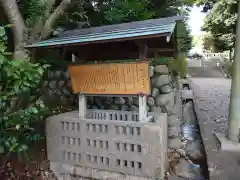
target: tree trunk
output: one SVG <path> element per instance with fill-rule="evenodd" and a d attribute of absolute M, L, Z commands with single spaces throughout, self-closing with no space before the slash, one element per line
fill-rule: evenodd
<path fill-rule="evenodd" d="M 40 18 L 36 23 L 36 25 L 32 28 L 32 32 L 31 33 L 27 33 L 27 29 L 25 25 L 24 21 L 19 11 L 18 6 L 16 2 L 16 0 L 0 0 L 0 6 L 2 6 L 3 10 L 7 17 L 9 21 L 12 25 L 12 29 L 14 37 L 14 51 L 13 58 L 16 59 L 25 59 L 29 57 L 28 53 L 27 52 L 24 48 L 24 47 L 29 40 L 33 42 L 37 40 L 42 40 L 48 37 L 51 33 L 54 27 L 58 21 L 68 9 L 76 3 L 81 3 L 84 1 L 80 0 L 62 0 L 59 6 L 54 10 L 52 14 L 51 13 L 51 12 L 56 1 L 57 0 L 45 0 L 46 6 L 46 10 L 44 14 L 44 15 L 50 17 L 45 21 L 47 22 L 42 22 Z M 40 31 L 40 38 L 38 38 L 38 35 Z"/>
<path fill-rule="evenodd" d="M 12 26 L 12 30 L 14 37 L 14 51 L 13 58 L 16 59 L 25 59 L 27 54 L 26 53 L 24 50 L 25 35 L 26 29 L 24 22 L 18 8 L 17 4 L 15 0 L 0 0 L 1 5 L 9 21 Z"/>
<path fill-rule="evenodd" d="M 50 16 L 46 22 L 44 26 L 44 28 L 41 34 L 41 38 L 39 39 L 44 39 L 49 36 L 52 31 L 53 27 L 57 24 L 56 23 L 62 16 L 70 6 L 74 4 L 71 0 L 62 0 L 62 2 L 60 4 L 54 11 Z"/>

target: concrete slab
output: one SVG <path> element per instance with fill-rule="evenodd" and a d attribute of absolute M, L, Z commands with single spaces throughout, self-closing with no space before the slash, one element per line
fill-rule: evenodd
<path fill-rule="evenodd" d="M 221 151 L 222 149 L 222 151 L 235 152 L 239 152 L 240 154 L 240 143 L 238 142 L 231 141 L 227 139 L 225 134 L 222 134 L 214 132 L 213 135 L 214 133 L 214 135 L 217 139 L 219 143 Z"/>

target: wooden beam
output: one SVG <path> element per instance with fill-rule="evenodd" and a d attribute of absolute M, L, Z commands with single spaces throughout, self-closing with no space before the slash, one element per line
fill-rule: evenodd
<path fill-rule="evenodd" d="M 138 59 L 141 60 L 147 60 L 148 50 L 148 48 L 146 40 L 141 41 L 143 40 L 137 40 L 139 41 L 134 41 L 135 43 L 138 47 Z"/>
<path fill-rule="evenodd" d="M 148 51 L 151 52 L 174 52 L 174 49 L 168 48 L 148 48 Z"/>
<path fill-rule="evenodd" d="M 60 50 L 60 54 L 61 60 L 64 60 L 66 55 L 66 51 L 67 52 L 65 48 L 61 48 Z"/>
<path fill-rule="evenodd" d="M 84 46 L 88 44 L 95 44 L 104 43 L 119 42 L 126 41 L 143 40 L 157 38 L 161 37 L 165 37 L 170 34 L 168 33 L 166 33 L 162 34 L 152 35 L 142 36 L 127 38 L 112 39 L 108 40 L 93 41 L 87 42 L 73 43 L 67 44 L 53 45 L 38 47 L 27 47 L 28 49 L 35 48 L 54 48 L 65 47 L 80 46 Z"/>
<path fill-rule="evenodd" d="M 72 55 L 72 62 L 75 63 L 76 61 L 76 57 L 73 53 Z"/>
<path fill-rule="evenodd" d="M 36 48 L 33 48 L 31 51 L 31 59 L 35 61 L 36 55 Z"/>

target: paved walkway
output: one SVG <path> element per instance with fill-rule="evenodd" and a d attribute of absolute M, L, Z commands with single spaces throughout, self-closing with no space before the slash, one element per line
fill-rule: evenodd
<path fill-rule="evenodd" d="M 188 63 L 188 74 L 193 77 L 218 77 L 222 78 L 224 77 L 224 73 L 222 72 L 221 68 L 216 66 L 216 61 L 208 60 L 189 60 Z"/>
<path fill-rule="evenodd" d="M 218 148 L 218 143 L 213 135 L 213 131 L 224 133 L 226 133 L 227 127 L 228 110 L 231 80 L 222 78 L 190 78 L 190 84 L 195 96 L 195 107 L 197 116 L 199 123 L 201 133 L 206 152 L 210 176 L 210 180 L 240 180 L 240 152 L 238 153 L 221 152 Z"/>

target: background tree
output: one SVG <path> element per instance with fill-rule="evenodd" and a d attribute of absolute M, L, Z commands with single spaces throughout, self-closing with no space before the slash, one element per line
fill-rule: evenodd
<path fill-rule="evenodd" d="M 0 7 L 4 16 L 6 17 L 6 22 L 12 25 L 12 32 L 14 39 L 14 58 L 26 58 L 27 54 L 24 50 L 24 45 L 37 41 L 42 40 L 52 35 L 56 35 L 58 31 L 91 26 L 95 26 L 140 20 L 143 20 L 151 18 L 156 18 L 182 14 L 187 15 L 189 10 L 188 8 L 191 4 L 187 2 L 172 0 L 165 0 L 161 1 L 155 0 L 90 0 L 34 0 L 23 0 L 19 1 L 15 0 L 0 0 Z"/>
<path fill-rule="evenodd" d="M 216 51 L 214 49 L 213 38 L 211 34 L 207 34 L 203 36 L 202 40 L 203 44 L 203 48 L 208 51 Z"/>
<path fill-rule="evenodd" d="M 47 114 L 47 109 L 44 104 L 40 97 L 39 86 L 42 80 L 43 72 L 48 66 L 44 65 L 44 66 L 36 63 L 32 63 L 27 60 L 17 61 L 19 60 L 11 60 L 6 57 L 7 54 L 6 49 L 6 41 L 7 39 L 5 29 L 4 27 L 0 26 L 0 156 L 13 154 L 18 155 L 22 155 L 27 153 L 28 147 L 30 144 L 41 139 L 40 133 L 35 129 L 39 121 L 43 119 L 43 116 Z"/>
<path fill-rule="evenodd" d="M 83 1 L 79 0 L 63 0 L 59 1 L 53 0 L 23 0 L 19 1 L 13 0 L 0 0 L 0 6 L 3 11 L 4 15 L 6 15 L 8 23 L 12 24 L 12 31 L 14 38 L 14 58 L 17 59 L 26 58 L 26 52 L 24 51 L 24 47 L 27 43 L 32 42 L 43 39 L 49 36 L 61 18 L 68 17 L 67 11 L 72 7 L 82 7 Z M 78 13 L 82 13 L 79 10 Z"/>
<path fill-rule="evenodd" d="M 216 51 L 219 52 L 229 50 L 231 55 L 231 53 L 234 47 L 235 38 L 236 34 L 236 23 L 238 10 L 237 7 L 237 0 L 209 0 L 211 1 L 205 0 L 197 0 L 196 3 L 203 6 L 203 10 L 204 12 L 208 12 L 208 15 L 205 20 L 204 24 L 202 28 L 203 30 L 211 33 L 213 38 L 213 44 Z"/>
<path fill-rule="evenodd" d="M 97 24 L 99 25 L 110 24 L 114 24 L 134 21 L 150 19 L 154 18 L 167 17 L 177 15 L 185 15 L 185 21 L 187 20 L 191 5 L 191 3 L 181 1 L 169 0 L 160 1 L 152 0 L 116 0 L 111 2 L 106 5 L 105 3 L 103 6 L 105 8 L 99 8 L 98 14 L 103 15 L 102 20 L 101 19 L 102 24 Z M 180 48 L 182 51 L 186 52 L 191 48 L 191 44 L 192 38 L 190 35 L 190 31 L 185 22 L 178 24 L 178 28 L 180 35 L 177 37 L 181 39 Z M 94 18 L 88 16 L 90 24 L 94 24 L 92 22 Z M 105 12 L 101 12 L 102 9 Z"/>

